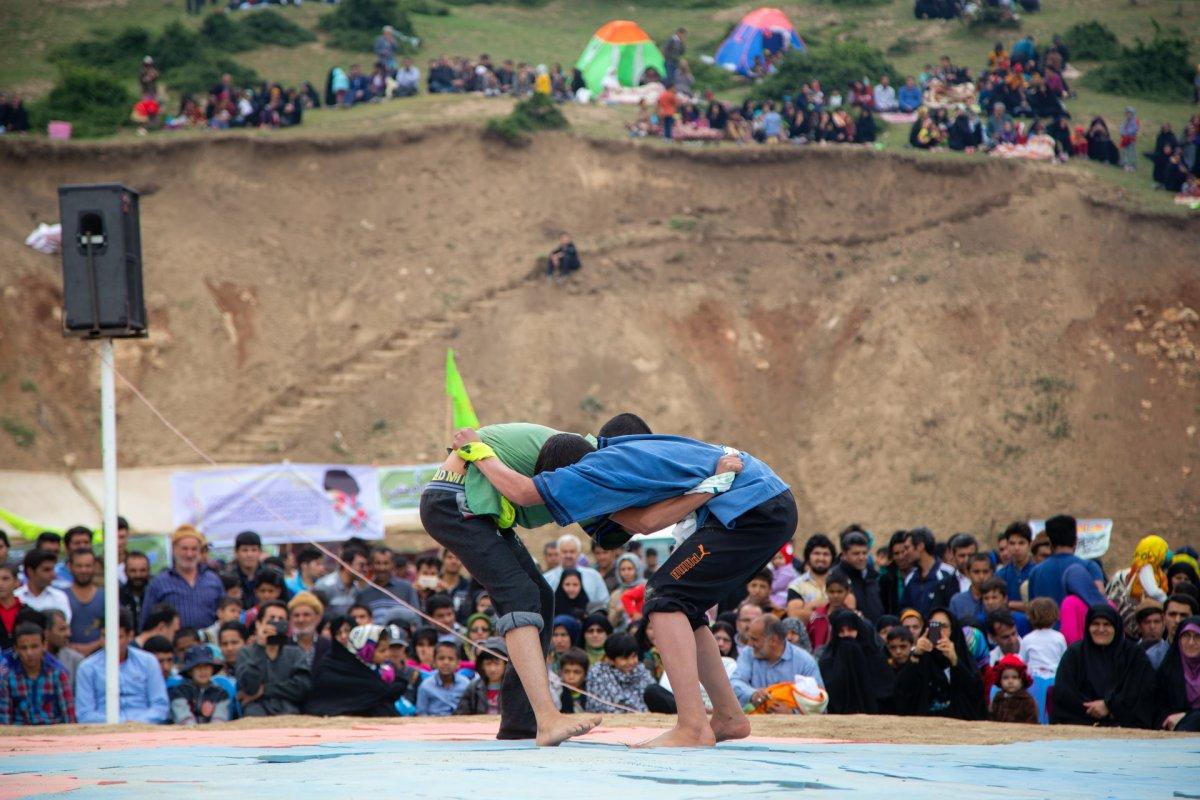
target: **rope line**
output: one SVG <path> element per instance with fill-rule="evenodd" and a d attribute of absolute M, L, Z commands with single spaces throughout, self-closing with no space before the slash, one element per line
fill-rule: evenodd
<path fill-rule="evenodd" d="M 425 621 L 453 636 L 476 651 L 482 651 L 511 665 L 511 660 L 504 654 L 473 641 L 450 626 L 445 625 L 399 597 L 387 588 L 376 584 L 343 560 L 334 551 L 303 533 L 299 533 L 301 537 L 350 574 L 381 591 L 387 597 Z M 106 362 L 120 380 L 149 411 L 171 432 L 208 464 L 217 467 L 222 466 L 175 425 L 116 367 L 115 359 Z M 628 713 L 641 713 L 631 707 L 573 688 L 575 692 L 596 701 Z M 285 524 L 291 524 L 288 519 L 269 506 L 254 493 L 249 497 L 275 519 Z M 328 501 L 326 493 L 304 474 L 296 473 L 301 482 Z M 103 352 L 96 348 L 101 360 L 105 360 Z"/>

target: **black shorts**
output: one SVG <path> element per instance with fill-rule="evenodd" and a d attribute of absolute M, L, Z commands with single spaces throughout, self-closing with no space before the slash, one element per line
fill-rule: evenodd
<path fill-rule="evenodd" d="M 794 535 L 797 525 L 797 509 L 789 489 L 736 518 L 736 528 L 727 528 L 712 516 L 675 550 L 648 581 L 644 613 L 663 612 L 681 612 L 688 618 L 694 629 L 707 624 L 706 612 L 734 591 L 744 587 L 754 575 L 764 569 L 774 556 Z"/>

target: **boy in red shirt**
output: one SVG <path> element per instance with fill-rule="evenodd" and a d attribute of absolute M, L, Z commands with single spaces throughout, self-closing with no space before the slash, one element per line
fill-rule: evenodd
<path fill-rule="evenodd" d="M 13 635 L 15 629 L 17 616 L 22 607 L 21 601 L 13 595 L 18 584 L 16 565 L 0 564 L 0 652 L 15 646 Z"/>
<path fill-rule="evenodd" d="M 846 599 L 850 592 L 850 587 L 848 579 L 840 573 L 831 572 L 826 580 L 825 592 L 828 601 L 826 605 L 816 608 L 806 625 L 814 652 L 828 642 L 831 637 L 831 631 L 829 619 L 834 612 L 846 607 Z"/>

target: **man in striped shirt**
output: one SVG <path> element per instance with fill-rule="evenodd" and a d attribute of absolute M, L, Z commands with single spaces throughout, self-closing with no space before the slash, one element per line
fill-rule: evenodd
<path fill-rule="evenodd" d="M 37 624 L 26 622 L 18 625 L 14 632 L 15 647 L 0 659 L 0 725 L 45 725 L 77 722 L 70 678 L 62 664 L 46 652 L 45 634 Z"/>
<path fill-rule="evenodd" d="M 203 563 L 203 552 L 206 542 L 203 535 L 191 525 L 182 525 L 172 535 L 172 567 L 160 573 L 151 580 L 146 590 L 142 607 L 143 628 L 151 610 L 160 603 L 168 603 L 179 613 L 181 627 L 201 629 L 211 626 L 216 619 L 217 606 L 225 591 L 219 575 Z"/>

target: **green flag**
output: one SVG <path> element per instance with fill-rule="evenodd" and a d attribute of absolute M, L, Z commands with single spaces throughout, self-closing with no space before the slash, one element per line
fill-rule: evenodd
<path fill-rule="evenodd" d="M 465 386 L 456 364 L 453 349 L 448 348 L 446 364 L 446 392 L 451 402 L 452 414 L 452 424 L 454 429 L 467 427 L 472 428 L 479 428 L 479 422 L 470 400 Z"/>

